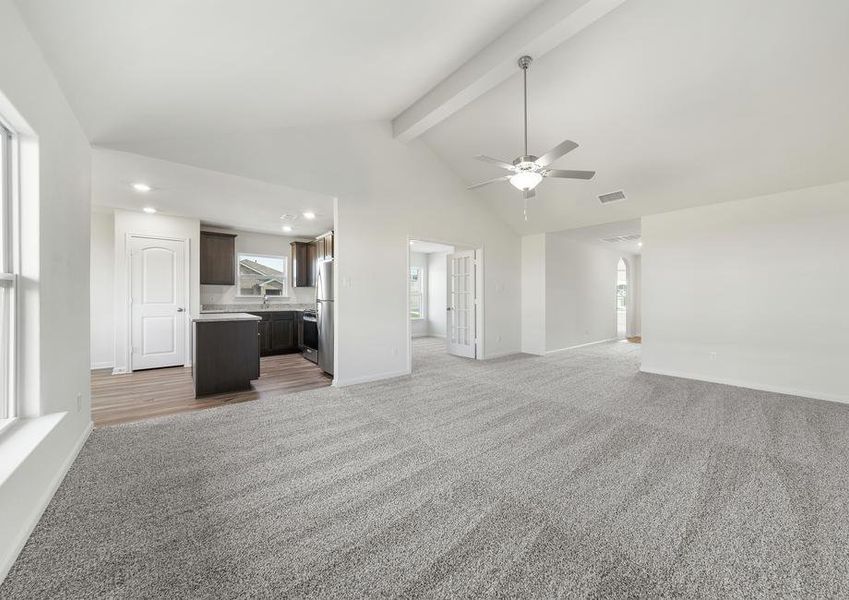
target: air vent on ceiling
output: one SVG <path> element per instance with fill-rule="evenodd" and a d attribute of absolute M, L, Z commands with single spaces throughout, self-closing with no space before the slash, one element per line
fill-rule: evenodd
<path fill-rule="evenodd" d="M 621 190 L 597 196 L 602 204 L 614 202 L 624 200 L 626 197 L 623 191 Z"/>
<path fill-rule="evenodd" d="M 602 238 L 602 241 L 609 243 L 619 243 L 635 241 L 642 239 L 640 234 L 627 234 L 608 238 Z"/>

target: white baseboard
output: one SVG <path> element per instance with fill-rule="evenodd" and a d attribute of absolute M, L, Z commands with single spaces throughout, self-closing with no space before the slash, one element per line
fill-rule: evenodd
<path fill-rule="evenodd" d="M 94 370 L 110 368 L 114 368 L 114 362 L 111 361 L 107 362 L 91 363 L 91 370 Z"/>
<path fill-rule="evenodd" d="M 664 369 L 646 368 L 641 366 L 640 371 L 646 373 L 694 380 L 775 393 L 841 403 L 849 403 L 849 396 L 845 395 L 824 393 L 801 389 L 767 384 L 737 379 L 708 376 L 696 373 Z"/>
<path fill-rule="evenodd" d="M 576 349 L 599 344 L 615 341 L 617 341 L 624 338 L 615 337 L 586 343 L 558 349 L 546 351 L 545 353 L 546 355 L 559 352 Z"/>
<path fill-rule="evenodd" d="M 505 357 L 506 356 L 510 356 L 514 355 L 521 354 L 521 352 L 515 351 L 505 351 L 501 352 L 489 353 L 482 357 L 482 360 L 487 360 Z"/>
<path fill-rule="evenodd" d="M 18 557 L 54 495 L 88 438 L 93 428 L 93 423 L 89 422 L 88 426 L 82 433 L 51 482 L 41 496 L 37 504 L 36 509 L 29 522 L 21 531 L 18 537 L 13 543 L 13 550 L 7 563 L 0 565 L 0 584 L 5 579 Z"/>
<path fill-rule="evenodd" d="M 334 379 L 332 385 L 336 387 L 343 387 L 365 383 L 367 383 L 411 375 L 411 370 L 402 370 L 404 371 L 389 372 L 365 376 L 344 380 Z"/>

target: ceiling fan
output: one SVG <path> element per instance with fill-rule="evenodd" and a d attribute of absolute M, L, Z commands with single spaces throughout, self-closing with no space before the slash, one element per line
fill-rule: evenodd
<path fill-rule="evenodd" d="M 510 163 L 484 155 L 475 156 L 476 159 L 498 166 L 512 173 L 472 185 L 467 189 L 473 189 L 501 181 L 508 181 L 519 190 L 523 192 L 524 203 L 524 217 L 527 221 L 527 201 L 535 196 L 535 187 L 546 177 L 589 180 L 595 175 L 595 171 L 565 170 L 548 168 L 553 162 L 579 146 L 571 140 L 565 140 L 539 158 L 528 153 L 528 122 L 527 99 L 527 71 L 533 59 L 529 56 L 522 56 L 517 62 L 523 73 L 524 97 L 524 154 Z"/>

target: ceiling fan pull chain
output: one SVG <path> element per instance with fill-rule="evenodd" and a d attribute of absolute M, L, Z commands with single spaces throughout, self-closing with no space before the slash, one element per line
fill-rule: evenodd
<path fill-rule="evenodd" d="M 524 220 L 526 223 L 528 219 L 527 216 L 527 212 L 528 200 L 526 195 L 524 198 L 524 203 L 523 212 Z"/>

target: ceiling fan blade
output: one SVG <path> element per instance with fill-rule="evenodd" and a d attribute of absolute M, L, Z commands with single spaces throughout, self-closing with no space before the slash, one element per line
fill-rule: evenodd
<path fill-rule="evenodd" d="M 508 180 L 511 176 L 507 175 L 508 176 L 503 176 L 495 178 L 475 184 L 468 187 L 467 189 L 470 190 L 484 186 L 495 182 L 504 181 Z"/>
<path fill-rule="evenodd" d="M 578 144 L 570 140 L 565 140 L 548 152 L 543 155 L 535 161 L 537 165 L 545 167 L 551 164 L 559 158 L 578 147 Z"/>
<path fill-rule="evenodd" d="M 484 155 L 477 155 L 475 159 L 495 165 L 505 169 L 513 171 L 515 166 L 505 161 Z"/>
<path fill-rule="evenodd" d="M 593 178 L 595 174 L 595 171 L 569 170 L 565 170 L 553 169 L 555 170 L 550 170 L 545 173 L 545 177 L 567 178 L 574 179 L 581 179 L 588 180 Z"/>

